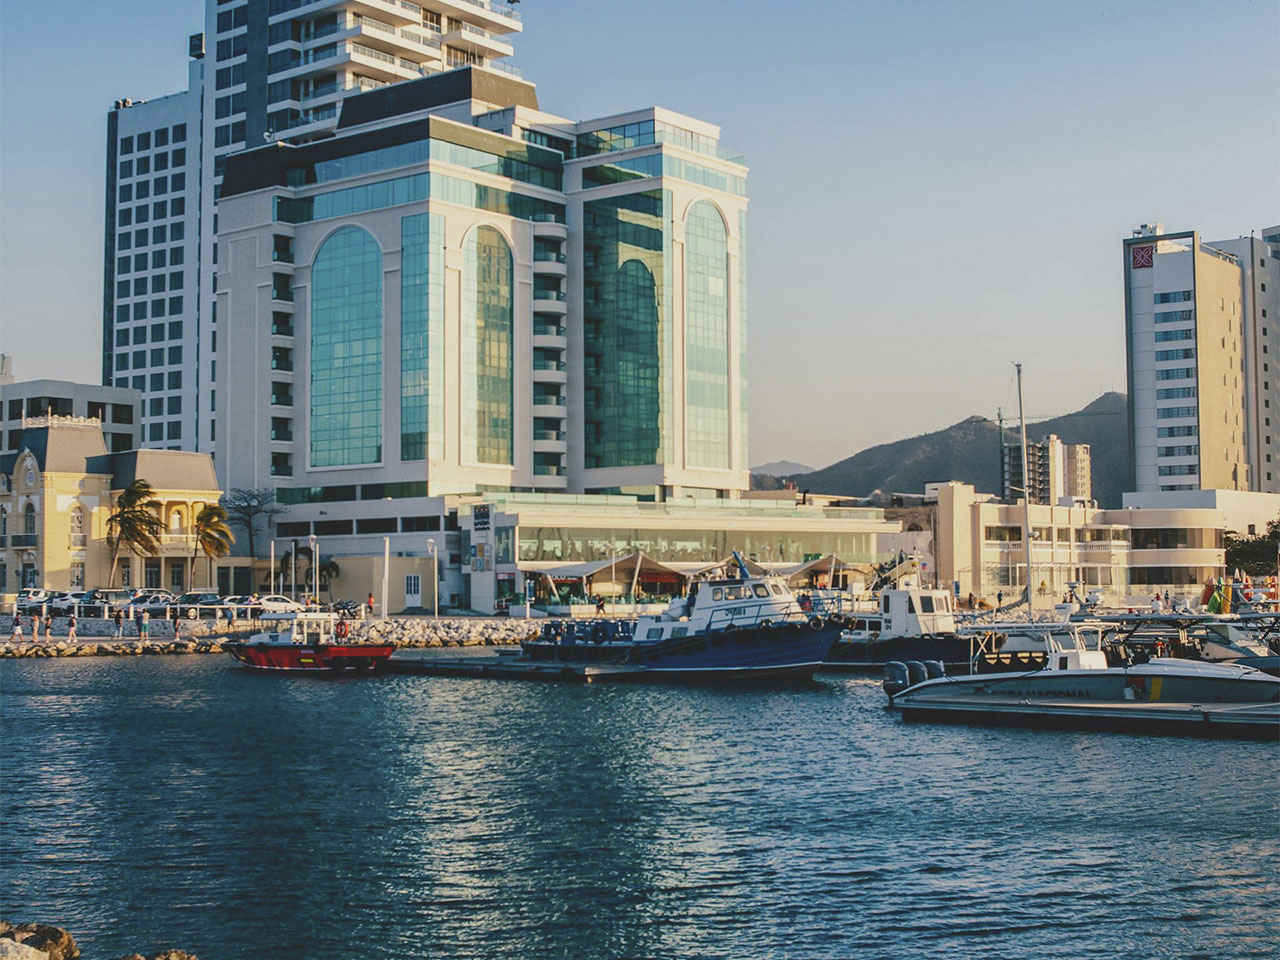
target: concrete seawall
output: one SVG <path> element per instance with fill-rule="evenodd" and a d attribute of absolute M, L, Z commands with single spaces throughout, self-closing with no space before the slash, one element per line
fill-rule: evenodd
<path fill-rule="evenodd" d="M 79 620 L 76 641 L 67 641 L 67 620 L 54 619 L 52 639 L 31 640 L 28 618 L 23 617 L 23 641 L 0 639 L 0 658 L 94 656 L 126 656 L 189 653 L 221 653 L 223 640 L 243 640 L 258 630 L 256 623 L 245 621 L 181 620 L 176 639 L 170 621 L 151 621 L 148 638 L 140 640 L 133 622 L 124 623 L 124 637 L 116 637 L 114 622 L 99 620 Z M 539 621 L 499 618 L 444 618 L 402 617 L 351 622 L 351 641 L 376 641 L 406 648 L 495 645 L 514 645 L 538 632 Z M 12 617 L 0 617 L 0 638 L 7 638 L 12 630 Z"/>

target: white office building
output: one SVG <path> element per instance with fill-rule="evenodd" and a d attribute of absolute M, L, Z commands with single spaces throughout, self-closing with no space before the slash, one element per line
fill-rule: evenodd
<path fill-rule="evenodd" d="M 152 100 L 117 100 L 107 116 L 105 237 L 104 244 L 103 385 L 129 388 L 143 394 L 140 444 L 146 448 L 197 449 L 198 358 L 201 348 L 198 314 L 201 149 L 200 136 L 203 63 L 198 36 L 192 38 L 188 90 Z"/>
<path fill-rule="evenodd" d="M 1166 234 L 1162 224 L 1143 224 L 1124 243 L 1124 267 L 1132 487 L 1139 492 L 1208 489 L 1280 491 L 1280 399 L 1280 379 L 1269 369 L 1280 343 L 1276 321 L 1280 305 L 1280 227 L 1265 229 L 1262 237 L 1205 243 L 1196 231 Z"/>

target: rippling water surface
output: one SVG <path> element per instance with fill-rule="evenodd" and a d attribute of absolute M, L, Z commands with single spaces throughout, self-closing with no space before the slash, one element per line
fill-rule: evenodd
<path fill-rule="evenodd" d="M 802 689 L 744 690 L 392 677 L 337 679 L 252 674 L 217 656 L 0 662 L 4 770 L 0 800 L 0 917 L 55 922 L 73 929 L 89 960 L 170 944 L 193 950 L 204 960 L 245 958 L 614 957 L 1274 957 L 1280 954 L 1276 744 L 905 724 L 885 710 L 877 682 L 833 677 Z"/>

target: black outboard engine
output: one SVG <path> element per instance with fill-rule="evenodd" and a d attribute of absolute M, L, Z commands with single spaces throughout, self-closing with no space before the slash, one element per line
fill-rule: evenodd
<path fill-rule="evenodd" d="M 943 661 L 933 660 L 928 660 L 923 662 L 928 679 L 934 679 L 946 676 L 945 667 Z"/>
<path fill-rule="evenodd" d="M 890 661 L 885 664 L 882 682 L 882 688 L 891 699 L 911 685 L 906 664 L 898 661 Z"/>
<path fill-rule="evenodd" d="M 907 661 L 906 666 L 910 683 L 913 686 L 930 678 L 923 662 L 917 661 Z"/>

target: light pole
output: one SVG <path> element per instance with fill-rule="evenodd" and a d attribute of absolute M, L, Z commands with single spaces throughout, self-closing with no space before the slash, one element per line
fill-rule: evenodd
<path fill-rule="evenodd" d="M 318 603 L 318 568 L 319 564 L 318 549 L 318 538 L 312 533 L 308 539 L 311 552 L 312 580 L 313 589 L 311 595 Z"/>
<path fill-rule="evenodd" d="M 291 563 L 291 598 L 295 603 L 297 600 L 297 562 L 298 540 L 293 538 L 291 544 L 291 551 L 290 555 Z"/>
<path fill-rule="evenodd" d="M 439 587 L 438 572 L 438 563 L 437 546 L 434 539 L 429 539 L 427 546 L 430 555 L 432 559 L 432 584 L 433 606 L 433 617 L 438 619 L 438 591 Z"/>
<path fill-rule="evenodd" d="M 390 538 L 384 536 L 384 552 L 381 591 L 382 609 L 382 614 L 385 619 L 388 615 L 388 588 L 389 566 L 389 552 Z"/>

